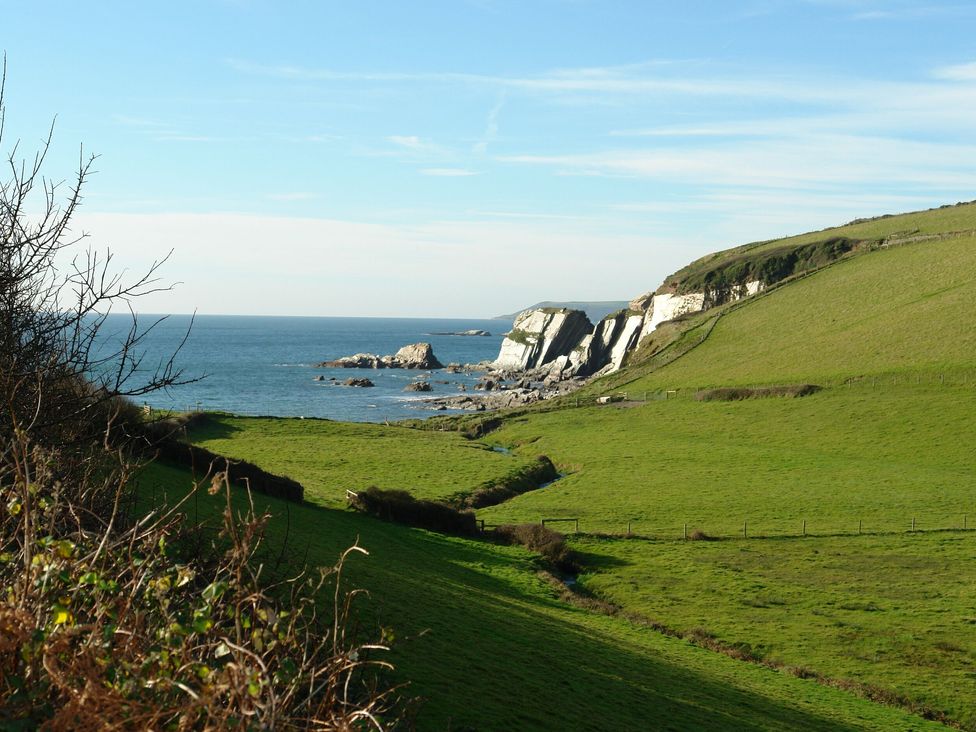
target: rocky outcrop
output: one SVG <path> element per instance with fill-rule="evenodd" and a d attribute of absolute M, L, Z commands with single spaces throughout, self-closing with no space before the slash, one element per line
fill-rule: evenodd
<path fill-rule="evenodd" d="M 344 386 L 367 388 L 376 386 L 369 378 L 349 378 L 343 382 Z"/>
<path fill-rule="evenodd" d="M 448 332 L 434 332 L 429 335 L 442 336 L 454 336 L 477 337 L 489 337 L 492 335 L 490 331 L 479 329 L 469 329 L 471 330 Z"/>
<path fill-rule="evenodd" d="M 644 320 L 635 346 L 652 332 L 662 323 L 693 313 L 698 312 L 729 302 L 733 302 L 758 293 L 764 289 L 763 281 L 755 280 L 720 290 L 705 290 L 697 292 L 678 293 L 670 292 L 646 293 L 631 301 L 631 309 L 644 312 Z"/>
<path fill-rule="evenodd" d="M 406 392 L 428 392 L 432 391 L 432 385 L 427 381 L 417 381 L 409 384 L 402 390 Z"/>
<path fill-rule="evenodd" d="M 399 349 L 395 355 L 379 356 L 367 353 L 360 353 L 334 360 L 318 363 L 318 367 L 337 368 L 368 368 L 373 369 L 390 368 L 413 369 L 439 369 L 444 367 L 434 355 L 431 343 L 418 343 L 405 346 Z"/>
<path fill-rule="evenodd" d="M 630 352 L 662 323 L 693 313 L 756 294 L 763 289 L 763 282 L 756 280 L 718 290 L 690 292 L 665 291 L 647 292 L 630 301 L 628 308 L 609 315 L 593 327 L 583 312 L 573 310 L 542 308 L 521 313 L 503 342 L 498 357 L 491 365 L 493 369 L 535 373 L 542 379 L 554 380 L 608 373 L 621 368 Z"/>
<path fill-rule="evenodd" d="M 497 368 L 523 370 L 532 369 L 552 362 L 561 357 L 567 357 L 592 330 L 593 325 L 582 311 L 574 310 L 545 308 L 523 312 L 516 319 L 511 330 L 502 342 L 499 354 L 493 365 Z"/>
<path fill-rule="evenodd" d="M 503 342 L 498 358 L 492 366 L 497 369 L 507 369 L 525 372 L 538 371 L 540 378 L 562 379 L 579 376 L 589 376 L 604 370 L 616 370 L 622 365 L 628 351 L 636 345 L 645 317 L 643 311 L 626 309 L 607 316 L 594 327 L 581 311 L 551 311 L 544 309 L 525 312 L 519 316 L 512 331 Z"/>
<path fill-rule="evenodd" d="M 432 347 L 430 343 L 418 343 L 402 347 L 393 357 L 393 362 L 397 365 L 392 368 L 420 369 L 438 369 L 443 368 L 443 364 L 435 357 Z"/>

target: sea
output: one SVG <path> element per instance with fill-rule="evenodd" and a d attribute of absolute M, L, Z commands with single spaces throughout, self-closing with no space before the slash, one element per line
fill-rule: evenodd
<path fill-rule="evenodd" d="M 222 411 L 241 415 L 322 418 L 346 421 L 383 422 L 445 414 L 423 408 L 421 399 L 461 393 L 461 385 L 470 390 L 479 379 L 478 374 L 394 369 L 340 369 L 316 367 L 321 362 L 363 352 L 385 355 L 394 354 L 403 345 L 429 341 L 440 362 L 465 364 L 493 360 L 511 323 L 506 320 L 392 318 L 223 316 L 201 315 L 170 315 L 152 327 L 141 343 L 139 370 L 131 383 L 143 382 L 179 348 L 174 364 L 188 383 L 138 397 L 136 403 L 157 409 Z M 131 316 L 111 314 L 99 334 L 100 349 L 109 349 L 120 341 L 132 324 Z M 404 392 L 404 387 L 421 377 L 429 378 L 432 392 Z M 375 387 L 349 387 L 340 384 L 350 377 L 368 377 Z M 143 330 L 158 320 L 160 316 L 139 315 L 138 326 Z M 475 329 L 489 331 L 491 336 L 442 335 Z"/>

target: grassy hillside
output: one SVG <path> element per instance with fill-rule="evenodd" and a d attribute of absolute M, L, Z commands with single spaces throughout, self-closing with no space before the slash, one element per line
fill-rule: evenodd
<path fill-rule="evenodd" d="M 948 714 L 974 730 L 976 625 L 971 601 L 976 532 L 906 533 L 914 525 L 921 531 L 975 527 L 976 331 L 970 321 L 976 289 L 976 235 L 950 233 L 976 228 L 976 205 L 863 222 L 828 232 L 832 235 L 897 243 L 857 255 L 755 298 L 666 326 L 680 356 L 653 357 L 589 387 L 588 392 L 627 390 L 630 404 L 572 408 L 573 398 L 511 416 L 485 440 L 514 451 L 508 456 L 444 432 L 325 422 L 223 418 L 190 436 L 215 451 L 246 459 L 305 483 L 311 505 L 289 508 L 262 498 L 277 513 L 271 539 L 289 538 L 284 555 L 327 563 L 357 536 L 374 554 L 352 568 L 355 582 L 372 590 L 378 621 L 397 627 L 399 671 L 428 701 L 421 729 L 919 729 L 927 724 L 848 694 L 708 651 L 629 622 L 566 605 L 522 550 L 438 536 L 339 511 L 345 489 L 373 485 L 408 489 L 421 497 L 444 497 L 501 477 L 545 453 L 568 475 L 554 484 L 478 512 L 491 523 L 579 517 L 583 532 L 636 533 L 653 539 L 580 537 L 575 543 L 587 560 L 582 586 L 665 626 L 743 648 L 765 661 L 874 687 Z M 693 398 L 699 388 L 811 382 L 827 387 L 810 397 L 701 402 Z M 713 261 L 782 246 L 781 240 L 714 255 Z M 731 539 L 717 542 L 680 542 L 685 528 Z M 156 467 L 155 484 L 173 485 L 186 477 Z M 824 240 L 825 231 L 785 240 L 797 244 Z"/>
<path fill-rule="evenodd" d="M 879 373 L 910 373 L 973 369 L 976 350 L 976 330 L 971 323 L 976 287 L 976 236 L 962 236 L 907 245 L 857 256 L 743 304 L 721 317 L 705 341 L 678 360 L 645 376 L 637 376 L 644 368 L 638 365 L 630 373 L 635 379 L 624 388 L 636 391 L 693 386 L 829 380 Z"/>
<path fill-rule="evenodd" d="M 944 710 L 970 728 L 976 727 L 976 619 L 971 593 L 976 583 L 976 537 L 972 533 L 952 532 L 930 534 L 655 544 L 643 541 L 581 539 L 574 545 L 591 554 L 594 571 L 580 579 L 586 587 L 684 632 L 702 628 L 727 644 L 741 645 L 768 661 L 815 670 L 829 670 L 832 675 L 894 690 L 934 708 Z"/>
<path fill-rule="evenodd" d="M 748 265 L 767 258 L 772 254 L 811 245 L 821 245 L 831 241 L 842 240 L 855 244 L 860 243 L 902 242 L 948 232 L 972 232 L 976 227 L 976 203 L 962 203 L 925 211 L 860 220 L 845 225 L 778 239 L 751 243 L 713 253 L 694 261 L 666 278 L 662 290 L 687 289 L 694 283 L 701 284 L 709 279 L 708 272 L 720 272 L 737 262 L 741 265 L 737 270 L 744 270 Z M 806 252 L 813 255 L 812 265 L 822 264 L 823 256 L 830 258 L 830 252 Z M 833 256 L 843 255 L 841 251 L 836 251 Z M 756 279 L 755 274 L 746 279 Z"/>
<path fill-rule="evenodd" d="M 969 386 L 864 381 L 797 399 L 772 398 L 730 402 L 699 402 L 687 397 L 653 402 L 631 408 L 595 407 L 566 410 L 516 418 L 488 438 L 531 454 L 545 452 L 569 475 L 552 486 L 478 512 L 490 522 L 537 521 L 545 517 L 580 516 L 582 530 L 623 533 L 631 520 L 636 533 L 670 537 L 681 536 L 685 524 L 714 535 L 740 535 L 745 520 L 754 534 L 798 533 L 805 518 L 811 533 L 856 532 L 859 520 L 867 531 L 906 530 L 915 516 L 919 527 L 961 526 L 967 512 L 976 524 L 976 466 L 972 459 L 972 445 L 976 444 L 976 389 Z"/>
<path fill-rule="evenodd" d="M 745 645 L 762 658 L 834 677 L 863 681 L 945 711 L 969 729 L 976 729 L 976 692 L 971 671 L 976 655 L 976 633 L 969 600 L 976 579 L 971 570 L 976 533 L 907 533 L 914 519 L 919 530 L 976 526 L 976 470 L 971 455 L 976 435 L 976 328 L 971 324 L 976 285 L 976 206 L 969 205 L 870 221 L 788 240 L 796 244 L 823 240 L 824 234 L 894 241 L 895 245 L 853 256 L 752 299 L 673 323 L 660 342 L 674 346 L 588 388 L 593 392 L 625 391 L 635 403 L 515 415 L 488 438 L 500 445 L 548 453 L 569 476 L 552 486 L 480 512 L 488 521 L 537 521 L 545 517 L 580 517 L 582 531 L 622 534 L 628 528 L 662 541 L 580 538 L 574 545 L 589 552 L 592 569 L 580 579 L 587 588 L 683 633 L 696 628 L 729 645 Z M 696 402 L 693 394 L 702 388 L 808 382 L 828 387 L 814 396 L 723 402 Z M 737 541 L 680 542 L 686 527 Z M 701 260 L 705 265 L 738 257 L 748 246 Z M 783 241 L 750 245 L 756 250 L 780 247 Z"/>
<path fill-rule="evenodd" d="M 356 559 L 349 568 L 349 583 L 370 589 L 369 616 L 395 630 L 398 678 L 412 681 L 408 692 L 427 698 L 418 720 L 420 730 L 471 729 L 486 730 L 727 729 L 776 730 L 937 729 L 937 725 L 817 684 L 726 658 L 618 619 L 582 610 L 559 601 L 557 592 L 536 574 L 535 566 L 525 551 L 441 536 L 386 523 L 352 513 L 312 505 L 296 506 L 257 496 L 257 503 L 275 515 L 268 531 L 270 559 L 279 555 L 331 565 L 339 551 L 357 539 L 372 553 L 369 558 Z M 142 493 L 155 503 L 163 493 L 178 496 L 190 478 L 185 472 L 156 464 L 142 477 Z M 189 508 L 193 517 L 205 520 L 219 505 L 204 494 Z M 297 468 L 292 477 L 307 481 L 309 476 Z"/>

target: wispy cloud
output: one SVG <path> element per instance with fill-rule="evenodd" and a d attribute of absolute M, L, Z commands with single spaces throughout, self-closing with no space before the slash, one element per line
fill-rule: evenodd
<path fill-rule="evenodd" d="M 426 168 L 420 170 L 420 173 L 427 176 L 442 177 L 467 177 L 480 174 L 476 171 L 464 168 Z"/>
<path fill-rule="evenodd" d="M 627 95 L 672 94 L 725 97 L 771 97 L 807 101 L 829 98 L 828 90 L 819 86 L 776 77 L 750 79 L 737 74 L 720 77 L 696 76 L 686 72 L 692 64 L 680 61 L 659 61 L 613 66 L 558 69 L 532 75 L 512 76 L 489 75 L 460 72 L 353 72 L 293 65 L 269 65 L 231 59 L 226 61 L 228 66 L 242 73 L 306 81 L 397 83 L 419 83 L 492 87 L 505 90 L 555 94 L 564 93 L 581 93 Z"/>
<path fill-rule="evenodd" d="M 482 137 L 473 147 L 473 151 L 478 154 L 486 154 L 489 145 L 497 138 L 499 130 L 499 117 L 506 100 L 506 95 L 503 89 L 496 103 L 489 112 Z"/>
<path fill-rule="evenodd" d="M 844 135 L 823 135 L 804 139 L 802 145 L 790 140 L 765 140 L 736 144 L 701 145 L 691 148 L 630 149 L 572 155 L 517 155 L 499 157 L 502 162 L 548 166 L 561 174 L 609 175 L 708 185 L 746 185 L 764 187 L 827 185 L 919 185 L 947 189 L 976 188 L 976 145 L 923 142 L 891 138 Z"/>
<path fill-rule="evenodd" d="M 976 62 L 971 62 L 960 64 L 947 66 L 936 69 L 934 74 L 936 78 L 954 81 L 976 81 Z"/>

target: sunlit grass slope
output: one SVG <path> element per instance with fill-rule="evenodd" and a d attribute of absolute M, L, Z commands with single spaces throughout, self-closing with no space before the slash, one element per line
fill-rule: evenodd
<path fill-rule="evenodd" d="M 724 315 L 703 343 L 667 366 L 642 377 L 639 364 L 632 372 L 636 380 L 624 387 L 635 393 L 649 390 L 718 385 L 833 380 L 867 374 L 972 369 L 976 360 L 976 330 L 972 321 L 976 299 L 976 237 L 966 236 L 917 243 L 864 254 L 838 263 L 822 271 L 761 296 Z"/>
<path fill-rule="evenodd" d="M 308 505 L 290 505 L 258 495 L 257 505 L 272 511 L 268 555 L 331 565 L 340 551 L 357 539 L 371 554 L 353 561 L 347 571 L 351 584 L 370 589 L 368 617 L 395 629 L 397 678 L 411 682 L 408 692 L 428 698 L 418 719 L 420 729 L 537 730 L 661 729 L 666 730 L 773 730 L 938 729 L 937 725 L 821 685 L 729 659 L 623 621 L 565 605 L 537 574 L 529 556 L 522 551 L 413 530 L 344 511 Z M 142 493 L 158 500 L 165 491 L 177 496 L 190 479 L 185 471 L 155 465 L 142 477 Z M 205 493 L 187 507 L 193 518 L 204 519 L 220 505 Z M 290 475 L 300 480 L 309 478 L 299 469 Z"/>
<path fill-rule="evenodd" d="M 421 498 L 445 498 L 457 493 L 470 491 L 484 482 L 498 479 L 529 464 L 536 454 L 526 459 L 503 455 L 480 444 L 467 441 L 456 433 L 411 430 L 374 424 L 348 423 L 319 420 L 233 417 L 224 415 L 212 415 L 189 433 L 191 440 L 220 454 L 253 462 L 273 473 L 294 477 L 304 484 L 307 498 L 323 505 L 346 506 L 345 490 L 359 491 L 373 485 L 386 489 L 404 489 Z"/>
<path fill-rule="evenodd" d="M 714 535 L 740 535 L 745 521 L 751 534 L 800 533 L 804 519 L 811 533 L 854 532 L 861 520 L 865 531 L 907 530 L 914 516 L 920 528 L 961 526 L 966 512 L 976 519 L 976 465 L 971 456 L 976 440 L 976 391 L 974 387 L 865 381 L 798 399 L 771 398 L 731 402 L 700 402 L 685 398 L 651 402 L 634 408 L 590 407 L 528 416 L 509 421 L 489 438 L 532 455 L 544 451 L 569 475 L 553 485 L 479 512 L 489 522 L 535 522 L 547 517 L 580 517 L 582 530 L 624 533 L 630 520 L 636 533 L 681 537 L 685 524 Z"/>
<path fill-rule="evenodd" d="M 966 203 L 929 210 L 881 217 L 783 238 L 752 243 L 712 253 L 692 262 L 667 278 L 668 282 L 680 282 L 696 274 L 716 267 L 743 256 L 754 256 L 791 246 L 799 246 L 832 239 L 843 238 L 855 241 L 868 241 L 879 242 L 885 240 L 900 241 L 937 234 L 971 231 L 976 229 L 976 203 Z"/>
<path fill-rule="evenodd" d="M 969 729 L 976 728 L 976 607 L 973 600 L 976 583 L 976 532 L 943 532 L 925 534 L 658 544 L 642 541 L 579 539 L 573 547 L 592 553 L 593 570 L 580 579 L 586 587 L 683 632 L 702 627 L 726 644 L 745 644 L 762 658 L 896 691 L 933 709 L 944 710 Z"/>

